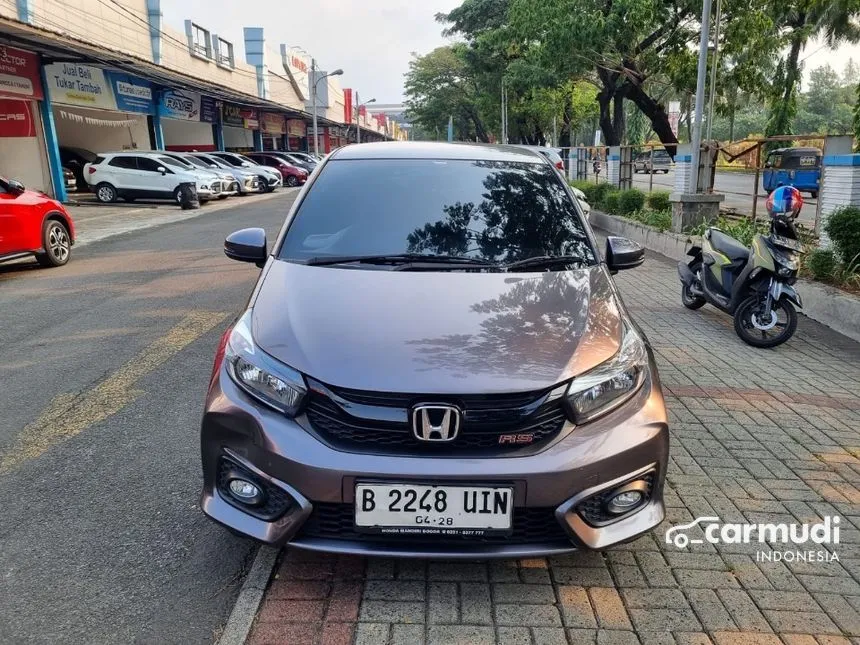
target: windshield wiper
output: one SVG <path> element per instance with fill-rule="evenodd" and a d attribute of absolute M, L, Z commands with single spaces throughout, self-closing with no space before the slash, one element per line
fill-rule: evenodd
<path fill-rule="evenodd" d="M 562 265 L 583 264 L 587 265 L 589 261 L 580 256 L 570 255 L 566 255 L 550 256 L 545 255 L 541 256 L 536 256 L 504 264 L 500 268 L 510 271 L 514 270 L 530 268 L 541 268 Z"/>
<path fill-rule="evenodd" d="M 348 263 L 386 264 L 426 263 L 468 265 L 479 267 L 496 267 L 496 264 L 475 258 L 464 256 L 420 254 L 412 253 L 402 254 L 361 255 L 341 256 L 321 256 L 309 258 L 304 264 L 315 266 L 323 266 Z"/>

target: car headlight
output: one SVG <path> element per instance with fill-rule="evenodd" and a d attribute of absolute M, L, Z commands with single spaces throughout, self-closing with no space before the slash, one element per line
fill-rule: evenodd
<path fill-rule="evenodd" d="M 236 384 L 251 396 L 265 404 L 289 416 L 295 416 L 305 396 L 307 390 L 303 377 L 299 372 L 264 353 L 254 343 L 251 332 L 251 309 L 242 315 L 233 328 L 227 342 L 224 355 L 228 373 Z"/>
<path fill-rule="evenodd" d="M 576 423 L 580 424 L 594 419 L 616 408 L 635 394 L 642 385 L 648 372 L 648 357 L 644 341 L 633 328 L 623 325 L 623 336 L 620 349 L 612 358 L 591 370 L 573 379 L 567 391 L 567 398 Z"/>

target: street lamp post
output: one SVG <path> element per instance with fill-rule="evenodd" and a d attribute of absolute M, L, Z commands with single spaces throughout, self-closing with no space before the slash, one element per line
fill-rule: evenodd
<path fill-rule="evenodd" d="M 314 152 L 318 157 L 319 151 L 318 133 L 317 112 L 317 86 L 320 81 L 330 76 L 343 75 L 343 70 L 339 69 L 324 75 L 317 79 L 316 76 L 316 70 L 315 59 L 312 58 L 311 70 L 312 90 L 313 127 L 314 145 Z"/>
<path fill-rule="evenodd" d="M 369 100 L 362 104 L 359 103 L 359 96 L 357 91 L 356 93 L 356 138 L 357 144 L 360 143 L 360 107 L 376 102 L 375 98 Z"/>

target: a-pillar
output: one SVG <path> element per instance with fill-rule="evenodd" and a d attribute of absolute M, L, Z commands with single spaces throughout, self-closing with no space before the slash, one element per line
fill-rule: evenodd
<path fill-rule="evenodd" d="M 822 179 L 820 191 L 820 205 L 818 225 L 819 245 L 823 248 L 829 248 L 831 243 L 825 229 L 826 224 L 831 214 L 837 209 L 848 206 L 860 207 L 860 154 L 836 154 L 823 156 Z"/>
<path fill-rule="evenodd" d="M 620 178 L 620 146 L 610 146 L 607 161 L 607 179 L 610 184 L 617 186 L 619 186 Z"/>

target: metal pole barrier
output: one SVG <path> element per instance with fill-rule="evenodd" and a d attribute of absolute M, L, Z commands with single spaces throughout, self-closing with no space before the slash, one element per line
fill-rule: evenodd
<path fill-rule="evenodd" d="M 755 224 L 757 213 L 757 205 L 759 186 L 761 159 L 761 152 L 762 144 L 760 143 L 756 148 L 756 154 L 754 188 L 752 212 L 752 220 Z"/>

